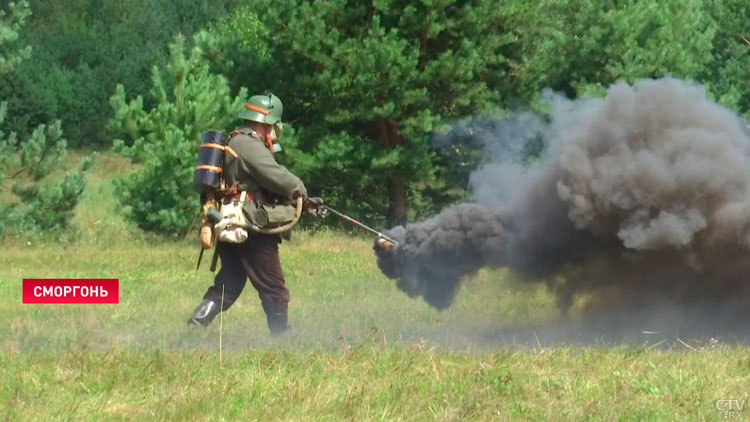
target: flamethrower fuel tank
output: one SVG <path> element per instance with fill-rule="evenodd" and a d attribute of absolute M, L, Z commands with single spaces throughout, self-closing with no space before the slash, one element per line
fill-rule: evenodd
<path fill-rule="evenodd" d="M 202 141 L 198 156 L 198 160 L 194 176 L 194 188 L 201 193 L 208 193 L 218 189 L 220 181 L 225 148 L 228 137 L 224 132 L 212 130 L 202 133 Z"/>

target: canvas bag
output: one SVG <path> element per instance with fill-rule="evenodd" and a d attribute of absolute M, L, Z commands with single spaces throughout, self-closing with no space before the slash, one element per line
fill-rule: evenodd
<path fill-rule="evenodd" d="M 221 210 L 220 210 L 222 218 L 214 227 L 220 241 L 232 243 L 241 243 L 248 239 L 248 233 L 245 227 L 247 223 L 243 211 L 243 206 L 246 196 L 246 192 L 242 190 L 239 200 L 232 197 L 227 197 L 222 200 Z"/>

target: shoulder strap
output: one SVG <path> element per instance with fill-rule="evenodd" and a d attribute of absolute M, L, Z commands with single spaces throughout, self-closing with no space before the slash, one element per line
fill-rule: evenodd
<path fill-rule="evenodd" d="M 239 134 L 250 135 L 255 132 L 250 129 L 245 127 L 241 127 L 234 130 L 229 136 L 224 147 L 224 151 L 230 153 L 236 159 L 238 155 L 229 145 L 232 138 Z"/>
<path fill-rule="evenodd" d="M 238 134 L 243 134 L 252 137 L 259 138 L 260 135 L 254 130 L 250 128 L 246 127 L 241 127 L 232 132 L 231 136 L 234 136 Z"/>

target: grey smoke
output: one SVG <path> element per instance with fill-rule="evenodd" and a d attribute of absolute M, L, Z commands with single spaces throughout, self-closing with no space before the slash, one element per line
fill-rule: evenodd
<path fill-rule="evenodd" d="M 447 308 L 451 304 L 459 286 L 458 280 L 464 275 L 475 272 L 481 267 L 494 264 L 496 257 L 502 255 L 502 227 L 497 216 L 485 208 L 474 204 L 461 204 L 419 224 L 395 228 L 388 233 L 401 243 L 396 253 L 381 256 L 379 263 L 381 270 L 389 277 L 397 279 L 398 286 L 412 297 L 421 296 L 434 307 L 441 309 Z"/>
<path fill-rule="evenodd" d="M 394 229 L 389 233 L 402 244 L 391 252 L 377 250 L 379 265 L 386 275 L 396 280 L 400 288 L 440 309 L 449 307 L 459 289 L 461 278 L 485 267 L 506 267 L 529 282 L 544 282 L 556 293 L 561 308 L 565 310 L 579 293 L 590 294 L 600 307 L 645 308 L 664 302 L 687 308 L 707 303 L 739 303 L 737 309 L 747 308 L 750 267 L 750 142 L 744 122 L 734 113 L 710 100 L 700 85 L 669 78 L 611 85 L 604 98 L 566 99 L 550 96 L 548 121 L 530 114 L 498 122 L 489 132 L 477 139 L 484 147 L 486 164 L 472 173 L 469 181 L 475 203 L 454 206 L 427 220 Z M 543 139 L 544 148 L 534 161 L 524 157 L 519 146 L 537 137 Z"/>

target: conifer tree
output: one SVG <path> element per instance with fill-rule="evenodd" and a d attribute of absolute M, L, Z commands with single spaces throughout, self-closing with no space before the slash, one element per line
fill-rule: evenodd
<path fill-rule="evenodd" d="M 286 118 L 301 128 L 295 146 L 306 154 L 293 154 L 294 168 L 307 179 L 311 189 L 345 206 L 360 209 L 363 215 L 386 214 L 389 225 L 402 224 L 407 218 L 409 204 L 415 205 L 430 191 L 443 191 L 434 151 L 429 144 L 429 134 L 442 123 L 489 110 L 501 103 L 504 87 L 510 83 L 512 64 L 506 56 L 511 52 L 512 37 L 504 29 L 503 9 L 493 0 L 464 1 L 440 0 L 425 1 L 403 0 L 354 1 L 350 0 L 311 1 L 293 0 L 268 1 L 256 11 L 266 24 L 271 51 L 267 69 L 252 77 L 284 99 Z"/>
<path fill-rule="evenodd" d="M 34 232 L 66 227 L 85 185 L 82 171 L 69 171 L 62 175 L 56 175 L 57 183 L 46 183 L 46 179 L 53 179 L 52 174 L 61 173 L 61 167 L 65 163 L 67 143 L 63 136 L 59 120 L 52 125 L 39 125 L 28 139 L 20 141 L 14 132 L 7 134 L 1 129 L 7 110 L 7 104 L 3 102 L 0 106 L 0 233 L 9 232 Z M 11 3 L 9 16 L 0 10 L 0 72 L 5 73 L 12 72 L 15 65 L 29 56 L 30 47 L 19 48 L 12 43 L 18 38 L 18 32 L 29 13 L 27 2 L 17 4 Z M 85 157 L 83 167 L 84 171 L 88 166 L 90 161 Z"/>
<path fill-rule="evenodd" d="M 455 163 L 473 155 L 475 150 L 462 151 L 463 145 L 452 145 L 448 154 L 435 150 L 428 139 L 446 124 L 461 121 L 486 122 L 485 114 L 499 115 L 528 108 L 543 110 L 543 92 L 550 89 L 573 98 L 587 94 L 597 95 L 615 81 L 667 76 L 701 80 L 712 66 L 712 81 L 725 69 L 737 76 L 745 73 L 734 61 L 716 63 L 714 40 L 720 25 L 706 3 L 699 0 L 582 0 L 543 0 L 535 2 L 475 0 L 459 1 L 437 0 L 267 0 L 249 2 L 228 21 L 257 23 L 258 18 L 246 19 L 249 9 L 265 24 L 264 37 L 271 52 L 261 57 L 243 49 L 238 39 L 249 39 L 236 30 L 215 63 L 233 82 L 275 91 L 285 103 L 285 119 L 296 125 L 298 137 L 284 140 L 291 168 L 305 179 L 312 191 L 364 218 L 386 214 L 391 225 L 430 211 L 459 196 L 460 192 L 450 190 Z M 740 1 L 714 1 L 735 18 L 727 21 L 742 34 Z M 744 95 L 742 86 L 714 89 L 709 82 L 709 89 L 727 101 Z M 739 59 L 745 53 L 734 43 L 722 53 Z M 472 124 L 463 136 L 468 138 L 482 127 Z M 458 163 L 461 175 L 468 173 L 463 163 Z"/>
<path fill-rule="evenodd" d="M 165 70 L 154 66 L 150 94 L 157 105 L 149 110 L 144 109 L 144 100 L 140 95 L 129 101 L 121 84 L 109 101 L 115 113 L 109 127 L 117 136 L 113 149 L 131 158 L 136 165 L 136 170 L 126 178 L 117 182 L 119 199 L 125 208 L 125 215 L 143 229 L 169 235 L 184 235 L 194 221 L 200 207 L 197 195 L 192 186 L 194 169 L 202 132 L 210 129 L 229 130 L 237 120 L 237 116 L 247 95 L 243 88 L 237 96 L 231 96 L 226 78 L 211 73 L 207 62 L 199 48 L 194 48 L 187 54 L 183 38 L 179 37 L 170 47 L 170 58 Z"/>
<path fill-rule="evenodd" d="M 520 89 L 530 101 L 539 96 L 543 90 L 550 89 L 573 98 L 587 93 L 600 95 L 610 85 L 621 80 L 631 83 L 643 78 L 657 78 L 669 75 L 684 79 L 697 79 L 712 60 L 712 49 L 717 23 L 708 12 L 702 0 L 585 0 L 573 2 L 565 0 L 542 0 L 531 6 L 526 2 L 509 2 L 506 6 L 511 28 L 516 28 L 519 52 L 522 60 L 517 73 Z"/>
<path fill-rule="evenodd" d="M 29 46 L 22 48 L 18 48 L 15 44 L 19 36 L 19 30 L 23 25 L 30 13 L 29 7 L 27 2 L 23 1 L 20 3 L 10 3 L 8 13 L 0 8 L 0 74 L 6 73 L 12 71 L 18 63 L 30 56 L 31 50 Z"/>
<path fill-rule="evenodd" d="M 744 114 L 747 118 L 750 114 L 750 66 L 750 8 L 745 0 L 713 0 L 705 2 L 707 9 L 716 22 L 717 30 L 712 47 L 713 59 L 704 70 L 699 79 L 712 92 L 719 102 Z"/>

